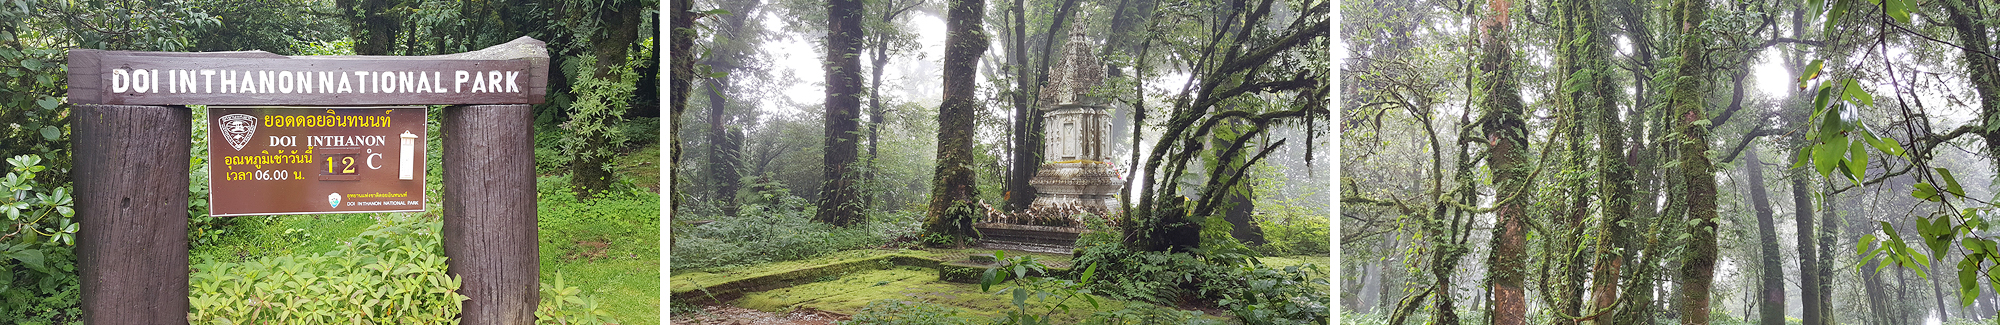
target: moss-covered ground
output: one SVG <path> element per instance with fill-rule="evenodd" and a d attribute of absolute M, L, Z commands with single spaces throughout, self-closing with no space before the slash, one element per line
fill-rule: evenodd
<path fill-rule="evenodd" d="M 843 251 L 809 259 L 718 269 L 673 273 L 669 280 L 676 303 L 697 304 L 723 304 L 778 313 L 802 309 L 816 310 L 852 316 L 873 301 L 902 300 L 939 304 L 977 318 L 999 318 L 1015 308 L 1011 303 L 1011 295 L 998 294 L 1006 285 L 994 286 L 991 292 L 982 292 L 979 285 L 940 281 L 937 269 L 902 261 L 907 258 L 946 262 L 965 259 L 969 254 L 991 254 L 990 250 L 971 249 L 917 250 L 866 249 Z M 1097 303 L 1096 308 L 1079 296 L 1066 302 L 1069 312 L 1055 312 L 1056 323 L 1076 323 L 1097 312 L 1119 310 L 1129 302 L 1093 296 Z M 1070 259 L 1067 255 L 1038 253 L 1008 252 L 1008 256 L 1031 255 L 1052 267 L 1068 267 Z M 1036 314 L 1048 313 L 1057 300 L 1039 301 L 1031 298 L 1029 310 Z M 1266 262 L 1297 263 L 1298 259 L 1279 259 Z"/>

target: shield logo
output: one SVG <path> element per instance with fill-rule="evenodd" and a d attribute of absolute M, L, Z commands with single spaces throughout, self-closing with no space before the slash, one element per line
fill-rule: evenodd
<path fill-rule="evenodd" d="M 231 114 L 219 118 L 217 123 L 227 141 L 235 149 L 240 151 L 250 140 L 253 136 L 258 124 L 256 117 L 245 114 Z"/>
<path fill-rule="evenodd" d="M 341 200 L 341 195 L 338 193 L 333 193 L 328 195 L 328 202 L 331 208 L 337 208 Z"/>

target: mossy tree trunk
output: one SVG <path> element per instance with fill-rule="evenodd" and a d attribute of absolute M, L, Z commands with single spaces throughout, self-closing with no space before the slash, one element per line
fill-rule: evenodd
<path fill-rule="evenodd" d="M 1576 308 L 1577 315 L 1594 323 L 1610 323 L 1611 309 L 1617 305 L 1620 273 L 1632 248 L 1631 231 L 1626 225 L 1632 209 L 1633 176 L 1625 153 L 1627 148 L 1623 122 L 1619 121 L 1618 86 L 1609 61 L 1610 33 L 1601 0 L 1568 0 L 1562 2 L 1563 53 L 1566 58 L 1562 71 L 1572 79 L 1563 87 L 1576 120 L 1573 148 L 1577 153 L 1573 161 L 1580 164 L 1586 150 L 1584 130 L 1587 124 L 1595 131 L 1599 146 L 1596 151 L 1595 175 L 1577 175 L 1578 179 L 1594 176 L 1602 215 L 1596 227 L 1594 248 L 1595 264 L 1590 267 L 1591 301 L 1587 308 Z M 1568 277 L 1567 293 L 1581 305 L 1583 273 L 1583 255 L 1580 251 L 1572 257 L 1573 274 Z M 1585 193 L 1576 193 L 1577 201 L 1572 206 L 1573 224 L 1581 235 L 1582 219 L 1588 212 Z M 1590 187 L 1576 187 L 1580 191 L 1587 191 Z"/>
<path fill-rule="evenodd" d="M 974 204 L 977 191 L 973 169 L 974 116 L 980 109 L 976 96 L 977 66 L 979 56 L 987 50 L 989 42 L 981 27 L 985 3 L 981 0 L 951 0 L 948 5 L 946 50 L 943 68 L 943 101 L 939 110 L 939 138 L 937 151 L 938 163 L 933 182 L 933 190 L 925 224 L 926 233 L 949 236 L 954 244 L 963 244 L 966 238 L 973 235 L 971 225 L 980 215 Z"/>
<path fill-rule="evenodd" d="M 612 125 L 622 118 L 629 105 L 630 94 L 590 94 L 578 93 L 579 102 L 586 101 L 588 96 L 609 96 L 603 104 L 611 108 L 608 112 L 594 113 L 582 113 L 582 105 L 572 105 L 573 123 L 601 123 L 598 130 L 590 130 L 576 133 L 581 139 L 581 148 L 575 150 L 569 166 L 572 172 L 571 185 L 582 196 L 589 197 L 609 189 L 615 178 L 606 166 L 613 156 L 611 148 L 622 144 L 612 132 Z M 590 38 L 592 42 L 591 55 L 597 60 L 591 78 L 615 84 L 621 84 L 632 80 L 625 80 L 618 67 L 626 65 L 629 51 L 637 39 L 637 30 L 640 23 L 641 1 L 635 0 L 616 1 L 585 14 L 594 16 L 597 29 Z M 577 115 L 600 115 L 604 116 L 581 117 Z"/>
<path fill-rule="evenodd" d="M 864 34 L 861 17 L 865 11 L 861 0 L 829 0 L 827 4 L 828 16 L 827 56 L 825 62 L 826 75 L 824 170 L 824 182 L 818 194 L 815 220 L 839 226 L 858 224 L 864 219 L 854 165 L 858 154 L 858 119 L 863 86 L 860 74 L 860 51 Z"/>
<path fill-rule="evenodd" d="M 669 127 L 669 139 L 678 138 L 681 119 L 687 106 L 689 85 L 694 79 L 692 73 L 694 55 L 689 51 L 674 51 L 670 56 L 671 63 L 670 104 L 672 112 Z M 696 34 L 693 22 L 692 0 L 669 0 L 668 13 L 671 17 L 670 45 L 675 49 L 687 49 L 692 48 Z M 671 164 L 678 165 L 682 156 L 680 141 L 667 141 L 672 143 L 670 150 Z M 678 189 L 674 184 L 679 182 L 680 176 L 674 175 L 668 179 L 668 190 Z M 677 212 L 681 199 L 670 200 L 670 209 Z M 676 214 L 668 212 L 668 217 Z"/>
<path fill-rule="evenodd" d="M 1710 301 L 1717 255 L 1717 231 L 1716 182 L 1711 161 L 1707 156 L 1710 125 L 1705 107 L 1708 93 L 1707 85 L 1711 82 L 1708 61 L 1709 36 L 1700 26 L 1708 18 L 1708 0 L 1680 0 L 1673 10 L 1680 39 L 1677 48 L 1681 61 L 1675 74 L 1674 91 L 1667 104 L 1674 109 L 1674 119 L 1682 136 L 1678 142 L 1680 177 L 1684 178 L 1689 237 L 1681 267 L 1679 294 L 1681 325 L 1707 325 L 1711 314 Z"/>
<path fill-rule="evenodd" d="M 1497 219 L 1489 261 L 1491 293 L 1493 305 L 1490 325 L 1526 325 L 1526 302 L 1523 286 L 1527 259 L 1526 248 L 1527 189 L 1532 183 L 1528 152 L 1528 140 L 1519 83 L 1516 76 L 1508 20 L 1510 0 L 1489 0 L 1487 16 L 1482 23 L 1480 70 L 1484 74 L 1481 124 L 1490 149 L 1488 161 L 1498 196 Z"/>

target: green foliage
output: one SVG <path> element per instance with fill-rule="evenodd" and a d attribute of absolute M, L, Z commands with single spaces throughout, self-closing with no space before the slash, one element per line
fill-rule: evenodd
<path fill-rule="evenodd" d="M 332 252 L 299 256 L 287 255 L 260 258 L 243 262 L 216 262 L 197 265 L 190 279 L 190 319 L 221 324 L 260 322 L 295 323 L 344 323 L 358 321 L 369 323 L 428 323 L 449 322 L 457 316 L 465 297 L 456 293 L 461 280 L 447 273 L 436 222 L 392 219 L 378 224 Z"/>
<path fill-rule="evenodd" d="M 580 296 L 581 290 L 573 286 L 566 286 L 562 274 L 558 272 L 555 276 L 553 284 L 545 282 L 540 284 L 541 301 L 536 308 L 537 323 L 572 324 L 614 324 L 618 323 L 596 300 L 590 297 Z"/>
<path fill-rule="evenodd" d="M 1115 244 L 1079 246 L 1079 255 L 1074 261 L 1075 265 L 1102 264 L 1105 276 L 1092 287 L 1098 293 L 1114 299 L 1141 301 L 1170 305 L 1185 304 L 1197 299 L 1208 299 L 1250 324 L 1269 324 L 1326 323 L 1330 315 L 1328 290 L 1329 282 L 1317 265 L 1311 264 L 1274 268 L 1263 265 L 1250 256 L 1255 253 L 1240 249 L 1216 249 L 1204 244 L 1205 256 L 1183 253 L 1151 252 L 1135 252 Z"/>
<path fill-rule="evenodd" d="M 717 216 L 712 222 L 695 225 L 679 225 L 673 228 L 672 266 L 674 270 L 689 270 L 803 259 L 837 251 L 879 245 L 885 241 L 884 234 L 872 230 L 908 227 L 907 220 L 893 221 L 878 220 L 862 226 L 842 228 L 810 220 L 810 206 L 797 197 L 783 196 L 769 199 L 777 201 L 770 205 L 759 203 L 745 204 L 734 218 Z M 706 216 L 681 215 L 677 222 L 701 220 Z"/>
<path fill-rule="evenodd" d="M 1218 304 L 1229 307 L 1234 314 L 1248 324 L 1294 324 L 1308 322 L 1327 325 L 1329 314 L 1328 279 L 1318 276 L 1317 264 L 1305 264 L 1301 266 L 1288 266 L 1280 270 L 1257 266 L 1241 266 L 1234 276 L 1217 279 L 1223 283 L 1209 285 L 1210 290 L 1220 291 L 1222 298 Z"/>
<path fill-rule="evenodd" d="M 571 120 L 561 126 L 563 130 L 562 148 L 573 170 L 591 169 L 595 171 L 572 176 L 572 186 L 579 192 L 587 196 L 607 189 L 611 180 L 610 167 L 605 165 L 631 137 L 618 127 L 628 107 L 635 88 L 633 81 L 638 79 L 631 63 L 610 68 L 612 77 L 608 79 L 581 73 L 572 85 L 572 92 L 576 94 L 578 100 L 571 105 Z M 582 67 L 595 66 L 595 60 L 587 55 L 572 58 L 568 61 Z"/>
<path fill-rule="evenodd" d="M 1267 243 L 1256 247 L 1259 252 L 1272 256 L 1305 255 L 1328 255 L 1331 251 L 1329 237 L 1330 226 L 1324 212 L 1298 204 L 1282 204 L 1260 205 L 1260 214 L 1256 220 L 1264 232 Z M 1286 202 L 1305 199 L 1295 197 L 1281 199 Z"/>
<path fill-rule="evenodd" d="M 1071 299 L 1080 298 L 1096 309 L 1099 304 L 1089 288 L 1097 270 L 1098 264 L 1089 264 L 1076 281 L 1031 275 L 1047 274 L 1046 266 L 1035 260 L 1032 256 L 1026 255 L 1009 258 L 1001 251 L 996 250 L 993 256 L 1003 262 L 998 266 L 987 270 L 981 275 L 980 286 L 982 292 L 989 292 L 994 285 L 1005 283 L 1012 286 L 999 290 L 996 294 L 1006 295 L 1011 293 L 1014 310 L 1010 310 L 1002 324 L 1052 324 L 1054 314 L 1058 312 L 1069 313 L 1072 307 L 1068 303 Z M 1052 297 L 1057 299 L 1054 304 L 1048 306 L 1046 311 L 1040 315 L 1032 313 L 1027 300 L 1032 297 L 1038 302 L 1046 303 Z"/>
<path fill-rule="evenodd" d="M 1130 325 L 1173 324 L 1226 324 L 1220 321 L 1202 317 L 1204 314 L 1195 311 L 1179 310 L 1141 302 L 1128 302 L 1123 309 L 1095 313 L 1081 324 Z"/>
<path fill-rule="evenodd" d="M 961 314 L 960 310 L 946 306 L 931 303 L 896 300 L 878 300 L 870 303 L 848 319 L 837 323 L 843 325 L 928 325 L 932 324 L 947 325 L 963 325 L 980 324 L 972 318 Z"/>
<path fill-rule="evenodd" d="M 38 155 L 19 155 L 7 159 L 8 173 L 0 181 L 0 187 L 6 195 L 0 197 L 0 214 L 7 216 L 5 234 L 0 234 L 0 303 L 0 318 L 54 322 L 73 321 L 80 317 L 76 308 L 79 289 L 72 250 L 79 225 L 74 222 L 74 203 L 68 188 L 38 180 L 38 175 L 48 171 Z"/>

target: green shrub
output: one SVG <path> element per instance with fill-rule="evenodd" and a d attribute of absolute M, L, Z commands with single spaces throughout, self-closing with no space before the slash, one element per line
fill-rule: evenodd
<path fill-rule="evenodd" d="M 982 323 L 962 314 L 959 309 L 931 303 L 896 300 L 881 300 L 871 302 L 847 320 L 837 323 L 841 325 L 966 325 Z"/>
<path fill-rule="evenodd" d="M 1116 299 L 1142 301 L 1158 304 L 1174 305 L 1192 298 L 1199 288 L 1197 282 L 1205 274 L 1223 273 L 1222 268 L 1212 266 L 1187 253 L 1147 252 L 1137 252 L 1126 249 L 1121 243 L 1105 243 L 1080 248 L 1072 265 L 1087 265 L 1093 263 L 1102 265 L 1105 276 L 1093 285 L 1097 293 Z"/>
<path fill-rule="evenodd" d="M 240 263 L 228 262 L 207 263 L 195 266 L 196 271 L 190 278 L 191 320 L 220 324 L 260 322 L 291 323 L 432 323 L 449 322 L 456 318 L 466 297 L 455 293 L 461 283 L 457 277 L 447 274 L 436 222 L 391 219 L 378 224 L 332 252 L 299 256 L 285 255 L 261 258 Z"/>
<path fill-rule="evenodd" d="M 614 324 L 619 323 L 596 300 L 590 297 L 580 296 L 581 289 L 573 286 L 566 286 L 562 274 L 557 272 L 553 283 L 540 283 L 541 300 L 536 309 L 537 323 L 550 324 Z"/>
<path fill-rule="evenodd" d="M 1255 220 L 1263 230 L 1267 243 L 1257 247 L 1259 251 L 1271 256 L 1312 255 L 1330 255 L 1329 226 L 1324 210 L 1305 204 L 1303 199 L 1294 198 L 1280 201 L 1284 204 L 1259 205 L 1259 214 Z"/>
<path fill-rule="evenodd" d="M 1196 300 L 1212 301 L 1217 306 L 1229 310 L 1247 324 L 1327 324 L 1330 315 L 1328 281 L 1314 263 L 1277 269 L 1262 265 L 1242 245 L 1210 245 L 1207 241 L 1199 251 L 1207 255 L 1129 250 L 1108 238 L 1095 238 L 1092 245 L 1080 245 L 1074 265 L 1101 264 L 1103 277 L 1091 287 L 1095 293 L 1118 299 L 1166 305 L 1184 305 Z"/>
<path fill-rule="evenodd" d="M 1167 308 L 1143 302 L 1128 302 L 1123 309 L 1095 313 L 1082 324 L 1091 325 L 1143 325 L 1166 324 L 1224 324 L 1224 322 L 1202 317 L 1206 315 L 1199 312 Z"/>
<path fill-rule="evenodd" d="M 844 228 L 813 221 L 806 215 L 811 209 L 803 204 L 803 200 L 779 199 L 779 206 L 774 207 L 757 204 L 746 204 L 735 218 L 718 218 L 712 222 L 698 225 L 681 225 L 673 228 L 672 270 L 684 270 L 796 260 L 813 257 L 832 252 L 880 245 L 885 241 L 877 232 L 894 232 L 898 225 L 860 225 Z M 681 218 L 681 220 L 701 220 L 700 216 Z"/>
<path fill-rule="evenodd" d="M 78 298 L 80 290 L 73 251 L 78 224 L 74 220 L 73 202 L 68 188 L 45 181 L 48 167 L 43 165 L 41 157 L 33 155 L 19 155 L 7 159 L 7 173 L 0 180 L 0 215 L 7 217 L 5 234 L 0 236 L 0 320 L 11 319 L 20 322 L 71 322 L 79 320 Z"/>

